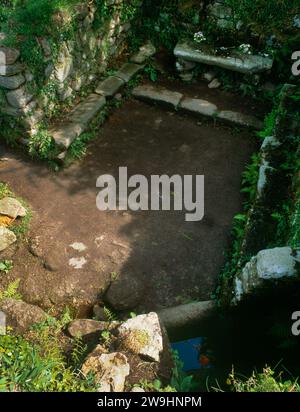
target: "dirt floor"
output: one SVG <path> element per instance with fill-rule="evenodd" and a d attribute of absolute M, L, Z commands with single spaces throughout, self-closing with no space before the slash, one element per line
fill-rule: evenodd
<path fill-rule="evenodd" d="M 224 251 L 228 244 L 232 217 L 241 210 L 242 199 L 240 194 L 241 174 L 256 147 L 252 132 L 235 130 L 206 123 L 132 100 L 113 113 L 99 132 L 99 137 L 90 144 L 87 156 L 81 161 L 58 173 L 51 172 L 44 164 L 40 164 L 10 150 L 2 148 L 3 154 L 8 160 L 0 162 L 0 179 L 9 183 L 17 195 L 23 197 L 33 208 L 33 217 L 28 243 L 19 245 L 14 258 L 15 264 L 12 272 L 0 281 L 5 283 L 14 278 L 21 278 L 21 291 L 25 300 L 49 308 L 53 306 L 57 309 L 70 303 L 79 309 L 79 316 L 84 316 L 91 307 L 115 279 L 125 277 L 137 279 L 145 288 L 136 311 L 151 310 L 187 302 L 192 299 L 209 299 L 215 287 L 217 276 L 224 262 Z M 101 212 L 96 208 L 96 178 L 103 174 L 111 174 L 117 177 L 119 166 L 127 166 L 129 175 L 140 174 L 148 177 L 152 174 L 205 174 L 205 218 L 199 222 L 185 222 L 184 212 L 144 212 L 119 211 Z M 83 268 L 77 269 L 72 266 L 73 258 L 82 259 Z M 74 242 L 83 243 L 86 248 L 80 251 L 74 249 Z"/>

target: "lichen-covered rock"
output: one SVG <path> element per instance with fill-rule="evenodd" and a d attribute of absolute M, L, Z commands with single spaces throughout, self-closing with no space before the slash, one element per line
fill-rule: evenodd
<path fill-rule="evenodd" d="M 92 353 L 87 358 L 82 367 L 82 373 L 86 376 L 90 373 L 94 373 L 97 385 L 99 384 L 98 392 L 124 392 L 125 381 L 130 372 L 130 367 L 127 361 L 127 357 L 123 354 L 118 352 L 108 354 L 104 352 L 104 350 L 101 345 L 98 345 Z"/>
<path fill-rule="evenodd" d="M 153 361 L 160 362 L 160 354 L 163 350 L 163 337 L 159 319 L 157 313 L 152 312 L 144 315 L 140 315 L 134 318 L 128 320 L 119 327 L 118 329 L 121 341 L 121 347 L 143 356 L 144 356 Z"/>
<path fill-rule="evenodd" d="M 296 277 L 299 273 L 300 255 L 300 249 L 293 250 L 291 247 L 281 247 L 279 248 L 267 249 L 261 251 L 247 263 L 242 271 L 235 279 L 235 295 L 234 302 L 240 301 L 244 295 L 253 292 L 257 288 L 261 287 L 265 281 L 272 281 L 280 279 Z"/>
<path fill-rule="evenodd" d="M 47 314 L 40 308 L 36 306 L 25 303 L 25 302 L 13 299 L 5 299 L 0 301 L 0 309 L 5 313 L 6 317 L 6 324 L 14 329 L 15 332 L 19 333 L 23 333 L 27 331 L 33 324 L 39 323 L 47 319 Z"/>
<path fill-rule="evenodd" d="M 6 197 L 0 200 L 0 214 L 9 216 L 10 217 L 14 219 L 18 217 L 18 216 L 22 217 L 26 217 L 27 211 L 17 199 L 10 197 Z"/>
<path fill-rule="evenodd" d="M 14 233 L 8 229 L 2 226 L 0 226 L 0 252 L 4 250 L 14 243 L 17 239 Z"/>

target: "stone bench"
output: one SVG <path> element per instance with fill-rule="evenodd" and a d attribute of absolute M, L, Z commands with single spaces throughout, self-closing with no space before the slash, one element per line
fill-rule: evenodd
<path fill-rule="evenodd" d="M 237 51 L 231 53 L 231 55 L 225 56 L 217 55 L 206 50 L 200 50 L 200 47 L 195 44 L 187 42 L 179 42 L 174 49 L 174 54 L 183 67 L 182 62 L 190 62 L 199 63 L 212 66 L 216 66 L 225 69 L 245 74 L 253 74 L 263 72 L 271 69 L 273 65 L 273 58 L 256 55 L 246 55 Z"/>

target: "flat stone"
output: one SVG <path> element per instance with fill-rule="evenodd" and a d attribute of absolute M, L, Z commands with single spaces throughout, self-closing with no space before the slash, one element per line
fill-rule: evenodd
<path fill-rule="evenodd" d="M 216 77 L 216 73 L 213 71 L 212 70 L 205 72 L 203 75 L 203 79 L 209 82 L 210 82 Z"/>
<path fill-rule="evenodd" d="M 217 111 L 217 106 L 210 102 L 205 100 L 199 99 L 195 99 L 186 97 L 181 101 L 179 105 L 179 109 L 181 109 L 185 111 L 186 112 L 191 113 L 196 115 L 207 116 L 211 117 L 216 115 Z"/>
<path fill-rule="evenodd" d="M 221 82 L 216 78 L 214 78 L 208 85 L 209 88 L 211 89 L 215 89 L 220 87 L 221 86 Z"/>
<path fill-rule="evenodd" d="M 143 45 L 135 55 L 131 57 L 130 61 L 134 63 L 141 64 L 151 57 L 156 53 L 156 49 L 154 45 L 150 42 L 148 42 L 144 45 Z"/>
<path fill-rule="evenodd" d="M 49 129 L 49 133 L 53 138 L 57 146 L 63 147 L 63 148 L 67 149 L 71 144 L 79 135 L 83 133 L 84 129 L 82 125 L 78 123 L 65 123 L 65 124 Z"/>
<path fill-rule="evenodd" d="M 128 83 L 138 72 L 142 70 L 144 66 L 133 63 L 126 63 L 119 69 L 115 75 L 117 77 L 121 78 L 124 82 Z"/>
<path fill-rule="evenodd" d="M 10 105 L 16 108 L 23 108 L 32 100 L 33 96 L 28 93 L 23 86 L 15 90 L 10 91 L 6 93 L 7 100 Z"/>
<path fill-rule="evenodd" d="M 106 97 L 113 97 L 125 83 L 123 82 L 125 81 L 120 78 L 115 76 L 110 76 L 99 84 L 96 89 L 94 93 L 100 94 Z"/>
<path fill-rule="evenodd" d="M 186 42 L 179 42 L 175 48 L 174 51 L 175 56 L 180 58 L 199 63 L 216 66 L 226 69 L 242 73 L 256 73 L 266 71 L 271 69 L 273 64 L 273 60 L 272 58 L 256 55 L 247 55 L 236 52 L 230 56 L 222 56 L 213 54 L 206 51 L 200 50 L 199 46 Z"/>
<path fill-rule="evenodd" d="M 20 51 L 16 49 L 12 48 L 9 48 L 4 46 L 0 46 L 0 65 L 13 65 L 19 57 L 20 55 Z"/>
<path fill-rule="evenodd" d="M 27 211 L 17 199 L 10 197 L 6 197 L 0 200 L 0 214 L 9 216 L 10 217 L 14 219 L 18 217 L 18 216 L 22 217 L 26 217 Z"/>
<path fill-rule="evenodd" d="M 164 88 L 150 85 L 137 86 L 133 91 L 133 96 L 137 98 L 148 102 L 161 104 L 166 106 L 171 107 L 176 109 L 178 106 L 183 96 L 181 93 L 173 91 L 168 90 Z"/>
<path fill-rule="evenodd" d="M 26 82 L 25 77 L 21 74 L 16 74 L 18 75 L 10 76 L 0 76 L 0 87 L 13 90 L 16 89 Z"/>
<path fill-rule="evenodd" d="M 104 96 L 100 96 L 94 93 L 89 95 L 86 99 L 77 105 L 71 112 L 68 117 L 68 121 L 76 123 L 80 123 L 84 126 L 87 126 L 89 123 L 96 115 L 106 104 L 106 100 Z"/>
<path fill-rule="evenodd" d="M 16 117 L 16 118 L 20 117 L 24 114 L 22 110 L 8 105 L 4 105 L 0 107 L 0 112 L 9 116 Z"/>
<path fill-rule="evenodd" d="M 11 245 L 16 242 L 17 239 L 14 233 L 8 229 L 2 226 L 0 226 L 0 252 L 6 249 Z"/>
<path fill-rule="evenodd" d="M 23 333 L 29 329 L 33 324 L 39 323 L 47 319 L 47 314 L 40 308 L 36 306 L 25 303 L 25 302 L 13 299 L 6 299 L 1 301 L 0 302 L 0 309 L 5 313 L 7 326 L 13 327 L 14 331 L 18 333 Z"/>
<path fill-rule="evenodd" d="M 76 338 L 81 337 L 79 338 L 84 337 L 88 335 L 99 335 L 100 337 L 101 332 L 105 331 L 110 329 L 110 324 L 107 322 L 100 322 L 95 320 L 87 319 L 78 319 L 76 320 L 71 322 L 68 326 L 68 332 L 72 337 Z"/>
<path fill-rule="evenodd" d="M 257 130 L 261 130 L 263 127 L 263 122 L 256 118 L 256 117 L 237 112 L 226 110 L 228 111 L 222 111 L 218 112 L 217 117 L 219 119 L 227 122 L 233 124 L 241 126 L 253 128 Z"/>
<path fill-rule="evenodd" d="M 80 136 L 88 127 L 90 122 L 96 115 L 104 106 L 106 102 L 105 97 L 93 93 L 87 97 L 84 101 L 78 104 L 71 112 L 68 117 L 66 122 L 50 129 L 49 132 L 55 141 L 58 146 L 63 146 L 66 150 L 76 138 Z"/>
<path fill-rule="evenodd" d="M 24 65 L 23 65 L 19 63 L 15 63 L 17 64 L 9 65 L 1 65 L 0 63 L 0 75 L 3 76 L 12 76 L 18 74 L 24 70 Z"/>
<path fill-rule="evenodd" d="M 125 381 L 130 372 L 130 367 L 128 363 L 127 358 L 124 354 L 117 352 L 108 354 L 103 352 L 101 345 L 98 345 L 92 353 L 88 357 L 82 367 L 82 372 L 85 377 L 92 372 L 95 377 L 96 383 L 101 384 L 97 392 L 123 392 L 125 385 Z"/>
<path fill-rule="evenodd" d="M 145 356 L 149 359 L 156 362 L 160 362 L 160 354 L 163 350 L 163 341 L 162 332 L 159 319 L 157 314 L 153 312 L 152 313 L 137 316 L 126 321 L 118 328 L 120 341 L 122 341 L 122 345 L 134 353 Z"/>

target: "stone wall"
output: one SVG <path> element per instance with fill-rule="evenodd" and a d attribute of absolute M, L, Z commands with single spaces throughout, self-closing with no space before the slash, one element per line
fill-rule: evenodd
<path fill-rule="evenodd" d="M 125 14 L 123 10 L 127 2 L 123 0 L 108 0 L 107 4 L 108 10 L 107 16 L 100 25 L 95 23 L 99 10 L 94 2 L 83 2 L 76 6 L 73 17 L 58 12 L 53 17 L 59 24 L 64 25 L 69 18 L 75 19 L 76 29 L 72 38 L 54 45 L 51 37 L 41 37 L 35 39 L 43 56 L 44 68 L 42 78 L 35 78 L 33 67 L 28 64 L 24 64 L 21 51 L 0 45 L 0 120 L 8 119 L 10 125 L 21 124 L 31 135 L 36 133 L 39 124 L 43 121 L 49 121 L 60 112 L 61 105 L 71 106 L 76 102 L 77 96 L 89 88 L 91 84 L 105 74 L 111 63 L 115 60 L 126 50 L 127 40 L 130 34 L 133 21 L 137 17 L 142 1 L 135 1 L 136 13 Z M 5 34 L 2 32 L 0 41 L 5 39 Z"/>
<path fill-rule="evenodd" d="M 286 84 L 282 90 L 278 111 L 272 136 L 265 137 L 259 153 L 260 163 L 255 200 L 249 212 L 245 229 L 245 235 L 242 243 L 240 255 L 240 264 L 246 256 L 252 256 L 251 260 L 238 271 L 233 280 L 232 303 L 238 303 L 245 296 L 253 293 L 265 286 L 272 288 L 274 281 L 284 281 L 291 278 L 299 279 L 299 264 L 300 260 L 299 249 L 290 243 L 284 247 L 267 248 L 270 244 L 274 243 L 274 219 L 271 215 L 278 209 L 278 205 L 284 201 L 285 187 L 291 183 L 293 176 L 289 176 L 282 168 L 282 163 L 286 160 L 283 153 L 297 149 L 297 136 L 299 132 L 299 122 L 295 121 L 293 115 L 297 110 L 297 103 L 291 97 L 296 89 L 294 85 Z"/>

